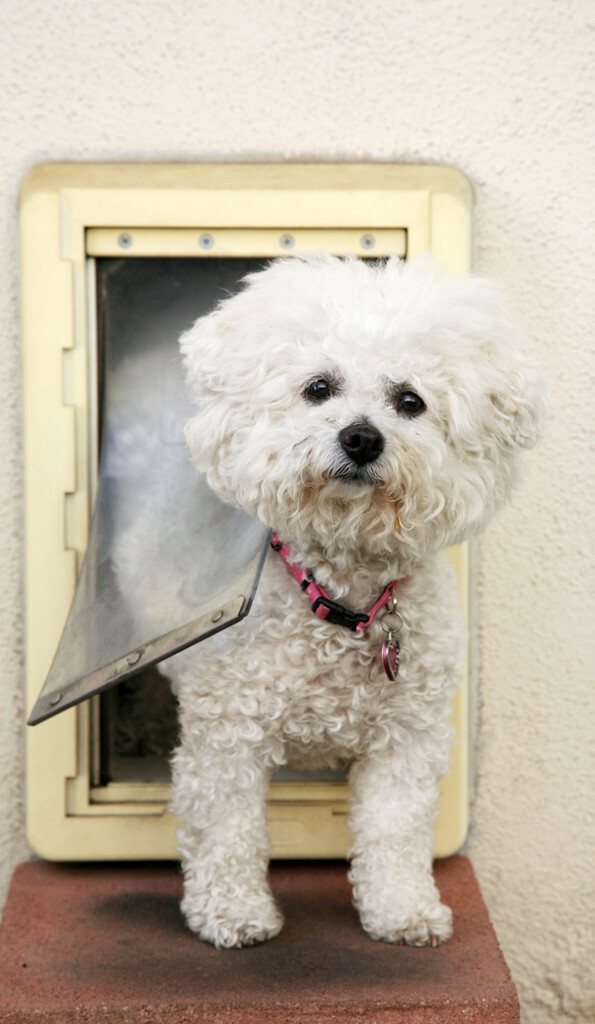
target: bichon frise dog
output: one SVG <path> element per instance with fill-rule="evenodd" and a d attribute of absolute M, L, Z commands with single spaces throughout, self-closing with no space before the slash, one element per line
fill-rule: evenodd
<path fill-rule="evenodd" d="M 519 475 L 521 454 L 537 442 L 545 411 L 541 369 L 526 355 L 524 339 L 495 286 L 484 280 L 447 278 L 428 262 L 373 264 L 321 254 L 283 259 L 248 277 L 245 289 L 199 320 L 181 341 L 190 389 L 199 409 L 185 431 L 192 458 L 218 496 L 251 514 L 275 531 L 253 610 L 240 624 L 169 662 L 181 708 L 181 741 L 173 759 L 173 810 L 184 822 L 180 837 L 185 884 L 182 908 L 191 929 L 220 948 L 247 945 L 276 936 L 283 920 L 267 883 L 269 845 L 265 817 L 268 782 L 277 765 L 319 767 L 350 763 L 351 884 L 363 927 L 375 939 L 418 945 L 442 943 L 452 934 L 452 914 L 441 901 L 432 877 L 433 821 L 440 777 L 447 771 L 452 740 L 448 704 L 460 680 L 464 638 L 454 579 L 443 550 L 479 532 L 507 498 Z"/>

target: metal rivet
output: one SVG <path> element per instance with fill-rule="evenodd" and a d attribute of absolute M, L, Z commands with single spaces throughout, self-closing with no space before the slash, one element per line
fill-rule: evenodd
<path fill-rule="evenodd" d="M 127 659 L 127 664 L 130 666 L 137 664 L 141 657 L 143 651 L 136 651 L 129 655 Z"/>
<path fill-rule="evenodd" d="M 53 706 L 57 705 L 62 699 L 64 694 L 60 693 L 55 693 L 50 699 L 50 705 Z"/>
<path fill-rule="evenodd" d="M 360 247 L 366 250 L 370 250 L 374 248 L 376 243 L 375 237 L 371 234 L 364 234 L 360 240 Z"/>
<path fill-rule="evenodd" d="M 133 239 L 131 235 L 127 233 L 121 233 L 118 238 L 118 244 L 120 248 L 125 249 L 130 249 L 133 244 Z"/>
<path fill-rule="evenodd" d="M 224 611 L 220 610 L 213 615 L 211 620 L 214 624 L 218 622 L 222 619 L 224 615 Z"/>
<path fill-rule="evenodd" d="M 279 243 L 281 247 L 285 250 L 289 250 L 293 248 L 295 244 L 295 238 L 290 234 L 285 234 L 281 236 Z"/>
<path fill-rule="evenodd" d="M 212 235 L 208 233 L 205 233 L 200 236 L 199 240 L 199 244 L 202 249 L 206 250 L 210 250 L 214 245 L 214 239 Z"/>

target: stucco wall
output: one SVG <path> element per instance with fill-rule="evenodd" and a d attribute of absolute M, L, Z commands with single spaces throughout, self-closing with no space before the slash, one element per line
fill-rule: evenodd
<path fill-rule="evenodd" d="M 22 496 L 18 290 L 17 197 L 21 177 L 33 164 L 53 160 L 365 160 L 450 163 L 465 171 L 475 186 L 475 267 L 503 282 L 530 327 L 536 349 L 546 362 L 557 415 L 533 458 L 528 485 L 477 544 L 479 671 L 475 799 L 468 848 L 521 997 L 525 1024 L 594 1020 L 595 1008 L 593 966 L 593 855 L 592 690 L 594 598 L 592 580 L 593 238 L 593 55 L 588 0 L 477 0 L 410 2 L 403 0 L 182 0 L 169 6 L 154 0 L 43 0 L 23 0 L 0 7 L 0 90 L 3 124 L 0 151 L 0 278 L 0 538 L 1 576 L 0 854 L 5 882 L 15 861 L 26 856 L 22 818 Z"/>

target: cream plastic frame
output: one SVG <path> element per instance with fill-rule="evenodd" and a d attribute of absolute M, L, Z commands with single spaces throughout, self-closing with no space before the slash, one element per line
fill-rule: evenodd
<path fill-rule="evenodd" d="M 410 259 L 428 250 L 455 274 L 470 270 L 471 189 L 468 180 L 456 169 L 430 166 L 364 165 L 95 165 L 55 164 L 38 167 L 26 176 L 21 197 L 22 304 L 25 438 L 27 702 L 29 712 L 43 684 L 67 614 L 88 535 L 92 499 L 96 408 L 88 377 L 94 342 L 91 277 L 85 269 L 89 257 L 100 255 L 282 255 L 281 235 L 294 236 L 293 252 L 314 247 L 380 257 L 394 250 Z M 90 712 L 86 702 L 27 731 L 27 817 L 29 842 L 39 855 L 54 860 L 175 858 L 175 820 L 166 809 L 167 786 L 139 783 L 91 784 Z M 345 821 L 348 786 L 343 782 L 273 783 L 268 804 L 273 857 L 344 857 L 350 841 Z M 467 832 L 469 783 L 468 680 L 466 675 L 452 706 L 458 740 L 449 777 L 443 782 L 435 833 L 435 855 L 446 856 L 460 848 Z M 463 611 L 468 614 L 468 550 L 464 545 L 450 552 L 458 570 Z M 360 244 L 364 234 L 373 234 L 377 242 L 371 251 Z M 213 249 L 200 249 L 199 236 L 212 234 Z M 129 234 L 133 244 L 123 253 L 120 235 Z"/>

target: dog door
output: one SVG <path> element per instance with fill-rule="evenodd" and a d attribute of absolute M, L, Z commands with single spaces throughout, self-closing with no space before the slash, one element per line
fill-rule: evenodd
<path fill-rule="evenodd" d="M 175 821 L 167 810 L 170 751 L 176 740 L 176 705 L 157 663 L 170 654 L 249 613 L 267 541 L 264 527 L 215 499 L 191 466 L 181 430 L 188 411 L 177 344 L 178 335 L 268 258 L 317 248 L 364 258 L 413 257 L 429 250 L 455 273 L 469 269 L 469 188 L 461 174 L 446 168 L 371 166 L 135 167 L 58 165 L 35 169 L 25 183 L 21 202 L 26 479 L 27 596 L 27 687 L 30 721 L 41 723 L 28 730 L 27 814 L 29 838 L 36 852 L 53 859 L 154 858 L 175 856 Z M 304 775 L 284 772 L 271 785 L 268 815 L 274 856 L 344 856 L 350 842 L 345 824 L 347 785 L 339 773 Z M 436 826 L 436 853 L 452 853 L 464 839 L 467 819 L 467 683 L 464 679 L 453 707 L 458 743 Z M 463 606 L 468 598 L 465 547 L 451 553 L 459 572 Z M 160 524 L 156 532 L 142 513 L 149 503 Z"/>

